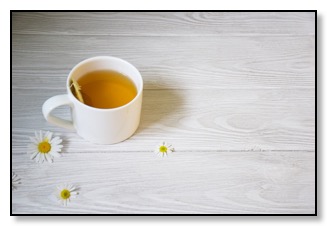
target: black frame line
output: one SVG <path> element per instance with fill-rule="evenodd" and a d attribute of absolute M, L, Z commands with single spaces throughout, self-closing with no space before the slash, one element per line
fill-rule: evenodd
<path fill-rule="evenodd" d="M 10 122 L 10 128 L 11 132 L 10 137 L 10 174 L 12 173 L 12 13 L 15 12 L 136 12 L 134 13 L 141 12 L 314 12 L 315 14 L 315 213 L 313 214 L 12 214 L 12 179 L 10 182 L 10 216 L 317 216 L 317 174 L 317 10 L 10 10 L 10 87 L 10 115 L 11 113 Z M 10 179 L 13 176 L 10 175 Z"/>

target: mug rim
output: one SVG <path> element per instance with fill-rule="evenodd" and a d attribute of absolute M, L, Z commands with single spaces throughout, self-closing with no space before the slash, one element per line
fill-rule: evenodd
<path fill-rule="evenodd" d="M 135 102 L 142 94 L 143 90 L 143 79 L 140 72 L 139 71 L 136 67 L 127 61 L 117 57 L 109 56 L 97 56 L 89 58 L 83 60 L 74 66 L 71 70 L 67 78 L 66 85 L 67 90 L 68 94 L 73 101 L 82 106 L 93 110 L 102 111 L 114 111 L 119 110 L 128 106 Z M 137 75 L 139 78 L 141 82 L 140 84 L 140 88 L 137 90 L 137 94 L 131 101 L 124 105 L 118 107 L 112 108 L 99 108 L 93 107 L 81 102 L 73 95 L 69 86 L 70 80 L 72 74 L 76 69 L 82 65 L 91 61 L 97 60 L 99 59 L 116 60 L 126 64 L 128 65 L 137 71 Z"/>

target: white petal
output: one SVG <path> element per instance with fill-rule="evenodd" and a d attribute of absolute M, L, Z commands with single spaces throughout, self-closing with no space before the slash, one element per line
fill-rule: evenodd
<path fill-rule="evenodd" d="M 57 149 L 62 149 L 63 147 L 63 145 L 56 145 L 55 147 L 59 148 Z"/>
<path fill-rule="evenodd" d="M 45 160 L 45 155 L 42 153 L 40 153 L 40 158 L 42 164 Z"/>
<path fill-rule="evenodd" d="M 33 150 L 38 150 L 38 143 L 31 143 L 27 145 L 28 149 Z"/>
<path fill-rule="evenodd" d="M 38 144 L 40 142 L 35 138 L 37 137 L 29 137 L 31 142 L 35 144 Z"/>
<path fill-rule="evenodd" d="M 52 156 L 48 153 L 45 153 L 44 155 L 46 160 L 51 163 L 53 162 Z"/>
<path fill-rule="evenodd" d="M 53 133 L 49 131 L 47 131 L 45 135 L 45 138 L 47 138 L 49 142 L 51 141 Z"/>
<path fill-rule="evenodd" d="M 62 139 L 57 139 L 59 140 L 52 141 L 51 144 L 54 145 L 58 146 L 62 143 Z"/>
<path fill-rule="evenodd" d="M 36 155 L 35 160 L 36 162 L 40 162 L 41 155 L 38 151 L 38 155 Z"/>
<path fill-rule="evenodd" d="M 39 134 L 40 141 L 43 141 L 44 140 L 43 133 L 40 129 Z"/>
<path fill-rule="evenodd" d="M 61 137 L 55 137 L 49 142 L 52 144 L 58 144 L 62 142 L 63 141 L 59 138 Z"/>
<path fill-rule="evenodd" d="M 36 151 L 32 153 L 30 157 L 30 159 L 34 159 L 39 153 L 40 152 Z"/>
<path fill-rule="evenodd" d="M 35 137 L 37 141 L 40 141 L 39 136 L 37 132 L 38 131 L 33 132 L 35 133 Z"/>
<path fill-rule="evenodd" d="M 53 147 L 52 147 L 50 152 L 61 152 L 61 149 L 55 146 Z"/>
<path fill-rule="evenodd" d="M 56 194 L 54 195 L 58 202 L 59 201 L 60 201 L 61 198 L 60 198 L 59 194 Z"/>
<path fill-rule="evenodd" d="M 58 152 L 54 151 L 51 151 L 50 154 L 51 156 L 56 157 L 61 157 L 61 156 Z"/>
<path fill-rule="evenodd" d="M 71 191 L 73 192 L 78 190 L 78 187 L 74 185 L 72 185 Z"/>
<path fill-rule="evenodd" d="M 16 179 L 12 181 L 12 183 L 17 185 L 21 183 L 20 180 L 20 178 L 16 178 Z"/>

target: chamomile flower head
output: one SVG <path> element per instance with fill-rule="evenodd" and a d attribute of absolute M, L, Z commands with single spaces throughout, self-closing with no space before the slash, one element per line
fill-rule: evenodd
<path fill-rule="evenodd" d="M 53 137 L 53 133 L 48 131 L 46 132 L 41 131 L 37 132 L 35 130 L 35 137 L 29 137 L 32 142 L 29 146 L 31 154 L 30 158 L 35 160 L 37 162 L 42 163 L 45 161 L 49 162 L 53 162 L 53 158 L 62 156 L 60 154 L 60 153 L 63 146 L 61 145 L 62 139 L 59 138 L 61 137 Z"/>
<path fill-rule="evenodd" d="M 12 173 L 12 190 L 15 190 L 16 189 L 18 184 L 20 184 L 20 178 L 16 175 L 18 174 Z"/>
<path fill-rule="evenodd" d="M 159 144 L 155 150 L 155 153 L 162 157 L 166 156 L 170 153 L 171 153 L 175 151 L 171 144 L 165 143 L 167 142 L 163 142 Z"/>
<path fill-rule="evenodd" d="M 61 185 L 57 186 L 56 195 L 57 199 L 62 205 L 67 206 L 67 203 L 71 201 L 72 198 L 76 198 L 76 197 L 78 194 L 78 187 L 74 185 L 70 184 L 63 184 L 65 185 Z"/>

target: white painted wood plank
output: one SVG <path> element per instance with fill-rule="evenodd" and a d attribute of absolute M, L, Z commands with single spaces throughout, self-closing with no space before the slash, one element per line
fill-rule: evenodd
<path fill-rule="evenodd" d="M 314 152 L 256 152 L 240 153 L 222 152 L 218 153 L 180 152 L 173 153 L 169 158 L 163 159 L 150 152 L 143 153 L 131 151 L 127 153 L 77 154 L 66 153 L 52 164 L 46 164 L 38 165 L 31 161 L 24 155 L 13 155 L 13 169 L 21 178 L 21 184 L 13 193 L 13 214 L 20 214 L 27 213 L 52 214 L 80 213 L 85 214 L 186 214 L 274 214 L 314 214 L 314 157 Z M 63 183 L 74 183 L 80 185 L 80 195 L 70 203 L 68 207 L 61 207 L 56 201 L 51 199 L 51 194 L 57 186 Z"/>
<path fill-rule="evenodd" d="M 144 90 L 143 108 L 140 126 L 135 135 L 125 142 L 114 145 L 94 145 L 84 141 L 76 135 L 51 125 L 44 120 L 41 110 L 42 104 L 47 98 L 57 94 L 65 93 L 61 91 L 42 89 L 37 90 L 25 89 L 15 89 L 13 96 L 13 106 L 12 110 L 13 124 L 13 141 L 14 153 L 20 153 L 25 152 L 28 136 L 34 134 L 34 130 L 49 130 L 61 133 L 69 142 L 67 152 L 85 152 L 84 148 L 91 149 L 97 152 L 126 151 L 145 151 L 152 150 L 158 142 L 165 140 L 174 144 L 178 151 L 193 151 L 246 150 L 256 149 L 273 150 L 313 150 L 315 141 L 314 133 L 315 129 L 314 90 L 310 89 L 292 90 L 221 90 L 217 89 L 207 90 Z M 69 119 L 70 115 L 69 109 L 62 108 L 56 112 L 56 115 Z"/>
<path fill-rule="evenodd" d="M 20 13 L 13 16 L 12 57 L 13 61 L 12 86 L 12 168 L 21 178 L 22 183 L 13 194 L 13 213 L 232 213 L 314 213 L 314 159 L 315 155 L 314 70 L 314 13 L 118 13 Z M 94 145 L 84 141 L 75 134 L 48 124 L 41 114 L 41 105 L 48 97 L 63 93 L 67 74 L 74 65 L 83 59 L 98 55 L 113 55 L 126 59 L 140 69 L 145 81 L 144 100 L 141 125 L 135 135 L 125 142 L 115 145 Z M 40 129 L 60 133 L 64 141 L 63 157 L 52 164 L 37 165 L 28 158 L 26 147 L 33 132 Z M 80 197 L 67 208 L 60 207 L 48 197 L 57 184 L 66 182 L 75 183 L 81 186 Z M 177 151 L 167 159 L 158 159 L 152 151 L 159 141 L 170 141 Z M 68 109 L 57 109 L 56 114 L 69 118 Z"/>
<path fill-rule="evenodd" d="M 102 12 L 104 13 L 80 12 L 13 12 L 13 33 L 28 34 L 42 34 L 51 35 L 55 34 L 68 35 L 97 35 L 144 36 L 173 36 L 175 35 L 184 36 L 197 35 L 195 36 L 214 35 L 228 36 L 237 35 L 283 35 L 287 34 L 300 35 L 314 34 L 314 26 L 315 16 L 314 12 Z"/>
<path fill-rule="evenodd" d="M 125 59 L 133 64 L 140 70 L 145 82 L 145 89 L 204 89 L 209 88 L 238 89 L 275 88 L 279 89 L 300 88 L 314 88 L 315 80 L 315 54 L 314 36 L 296 37 L 169 37 L 122 37 L 100 36 L 47 36 L 13 35 L 13 87 L 43 87 L 45 82 L 49 88 L 60 88 L 64 87 L 59 81 L 64 81 L 70 70 L 79 62 L 89 57 L 101 55 L 112 55 Z"/>

